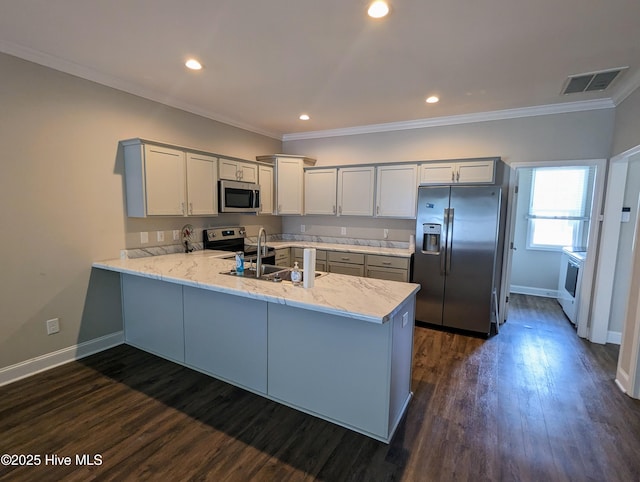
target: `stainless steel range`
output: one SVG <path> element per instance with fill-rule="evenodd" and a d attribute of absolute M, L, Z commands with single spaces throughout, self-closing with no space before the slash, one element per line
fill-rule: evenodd
<path fill-rule="evenodd" d="M 203 237 L 204 249 L 218 250 L 234 252 L 243 251 L 245 262 L 255 262 L 257 259 L 257 246 L 245 246 L 246 228 L 241 226 L 235 227 L 225 227 L 211 228 L 203 230 Z M 275 250 L 272 248 L 267 248 L 266 255 L 261 256 L 261 260 L 263 264 L 275 264 Z"/>

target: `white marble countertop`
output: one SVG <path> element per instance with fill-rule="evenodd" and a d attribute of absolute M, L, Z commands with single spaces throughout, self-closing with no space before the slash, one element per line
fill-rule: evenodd
<path fill-rule="evenodd" d="M 205 250 L 187 254 L 182 253 L 131 259 L 118 259 L 94 262 L 92 267 L 124 273 L 260 300 L 377 323 L 384 323 L 393 317 L 402 304 L 420 289 L 419 284 L 390 281 L 328 273 L 316 278 L 314 287 L 308 289 L 285 282 L 276 283 L 268 281 L 226 275 L 220 273 L 234 268 L 235 260 L 223 259 L 230 252 Z M 282 245 L 292 246 L 294 242 L 283 242 Z M 279 243 L 268 243 L 275 247 Z M 309 243 L 300 243 L 305 246 L 309 247 Z"/>

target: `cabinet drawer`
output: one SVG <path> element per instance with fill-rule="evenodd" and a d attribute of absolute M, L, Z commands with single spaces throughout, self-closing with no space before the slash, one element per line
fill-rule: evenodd
<path fill-rule="evenodd" d="M 376 255 L 367 255 L 367 266 L 371 266 L 393 268 L 408 270 L 409 266 L 409 258 L 394 257 L 390 256 Z"/>
<path fill-rule="evenodd" d="M 303 258 L 304 256 L 304 248 L 303 248 L 296 247 L 292 248 L 294 258 Z M 326 261 L 327 257 L 327 252 L 323 250 L 316 250 L 316 260 L 321 260 Z"/>
<path fill-rule="evenodd" d="M 366 273 L 367 278 L 374 278 L 379 279 L 396 281 L 407 282 L 409 281 L 408 270 L 406 269 L 379 267 L 372 266 L 367 268 Z"/>
<path fill-rule="evenodd" d="M 331 273 L 343 274 L 348 275 L 364 277 L 364 265 L 352 264 L 347 263 L 333 262 L 329 261 L 327 271 Z"/>
<path fill-rule="evenodd" d="M 276 260 L 289 259 L 290 255 L 290 251 L 289 248 L 280 248 L 275 250 L 275 258 Z"/>
<path fill-rule="evenodd" d="M 353 253 L 334 251 L 330 251 L 328 254 L 328 259 L 329 263 L 335 262 L 340 263 L 348 263 L 359 264 L 364 265 L 365 255 L 363 254 Z"/>
<path fill-rule="evenodd" d="M 316 260 L 315 268 L 315 272 L 316 271 L 326 272 L 326 261 L 322 260 Z M 298 263 L 300 269 L 304 269 L 304 263 L 303 258 L 299 257 L 295 257 L 293 261 Z"/>

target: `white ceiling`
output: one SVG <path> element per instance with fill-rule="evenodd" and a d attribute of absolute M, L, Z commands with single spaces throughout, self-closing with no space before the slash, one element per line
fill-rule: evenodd
<path fill-rule="evenodd" d="M 391 0 L 392 14 L 380 21 L 366 17 L 368 0 L 0 0 L 0 51 L 30 60 L 205 116 L 279 138 L 301 132 L 351 128 L 375 124 L 398 123 L 513 109 L 526 113 L 530 107 L 554 105 L 560 111 L 613 106 L 640 85 L 640 0 Z M 630 67 L 605 91 L 564 96 L 559 94 L 568 75 L 625 66 Z M 206 67 L 200 72 L 188 72 L 182 65 L 190 55 L 199 58 Z M 428 105 L 423 99 L 432 94 L 441 96 L 440 104 Z M 303 111 L 311 116 L 310 122 L 297 120 Z"/>

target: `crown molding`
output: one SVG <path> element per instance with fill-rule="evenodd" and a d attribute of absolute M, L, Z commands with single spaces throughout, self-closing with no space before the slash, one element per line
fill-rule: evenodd
<path fill-rule="evenodd" d="M 621 86 L 615 92 L 612 96 L 612 100 L 617 107 L 619 105 L 637 89 L 640 88 L 640 69 L 636 69 L 634 73 L 626 77 L 625 81 L 620 81 Z"/>
<path fill-rule="evenodd" d="M 556 114 L 614 108 L 615 104 L 610 98 L 603 99 L 563 103 L 512 109 L 466 114 L 397 122 L 327 130 L 285 134 L 281 137 L 284 142 L 298 140 L 365 134 L 424 128 L 456 125 L 472 123 Z"/>
<path fill-rule="evenodd" d="M 165 94 L 141 87 L 138 85 L 104 73 L 37 50 L 0 40 L 0 51 L 13 56 L 68 74 L 91 81 L 134 95 L 191 113 L 238 128 L 279 140 L 283 139 L 281 135 L 249 125 L 216 113 L 209 112 L 191 104 L 182 102 L 169 98 Z"/>

